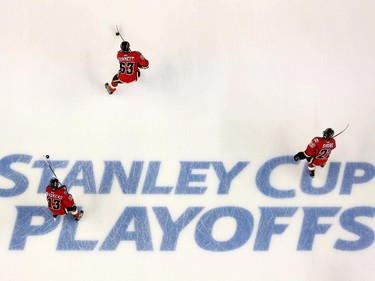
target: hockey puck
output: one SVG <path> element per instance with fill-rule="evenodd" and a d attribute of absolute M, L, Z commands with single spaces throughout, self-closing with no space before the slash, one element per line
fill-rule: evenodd
<path fill-rule="evenodd" d="M 119 36 L 120 33 L 118 32 L 116 32 L 116 36 Z"/>
<path fill-rule="evenodd" d="M 49 155 L 46 155 L 46 159 L 49 159 Z"/>

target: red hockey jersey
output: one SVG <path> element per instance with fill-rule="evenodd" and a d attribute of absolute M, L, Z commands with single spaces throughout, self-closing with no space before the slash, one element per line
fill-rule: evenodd
<path fill-rule="evenodd" d="M 322 137 L 315 137 L 306 148 L 305 153 L 310 156 L 313 157 L 313 161 L 309 163 L 316 165 L 317 166 L 325 165 L 329 157 L 332 150 L 336 148 L 336 143 L 334 138 L 328 139 L 326 139 Z"/>
<path fill-rule="evenodd" d="M 120 69 L 118 73 L 119 80 L 124 83 L 129 83 L 137 80 L 139 68 L 148 68 L 149 64 L 148 60 L 139 52 L 137 51 L 131 51 L 126 53 L 122 51 L 119 51 L 117 55 L 117 59 L 119 60 L 120 65 Z"/>
<path fill-rule="evenodd" d="M 64 186 L 57 189 L 57 190 L 53 191 L 50 186 L 46 186 L 46 194 L 48 205 L 48 207 L 53 214 L 58 215 L 64 215 L 67 213 L 66 208 L 74 206 L 75 204 L 74 200 L 71 194 L 69 194 L 67 190 Z"/>

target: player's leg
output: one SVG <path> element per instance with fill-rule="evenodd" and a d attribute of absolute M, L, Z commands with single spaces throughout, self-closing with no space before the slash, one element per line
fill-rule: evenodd
<path fill-rule="evenodd" d="M 113 94 L 116 90 L 116 86 L 117 88 L 118 84 L 121 84 L 122 83 L 120 79 L 119 81 L 119 77 L 117 73 L 113 78 L 110 84 L 106 83 L 105 86 L 105 87 L 107 90 L 109 94 Z"/>
<path fill-rule="evenodd" d="M 83 215 L 84 211 L 83 210 L 79 211 L 78 212 L 78 207 L 77 209 L 76 205 L 73 205 L 73 206 L 66 208 L 66 212 L 69 213 L 71 213 L 75 219 L 75 220 L 79 221 Z"/>
<path fill-rule="evenodd" d="M 81 209 L 78 213 L 77 211 L 77 214 L 73 215 L 76 221 L 79 221 L 82 217 L 84 213 L 83 209 L 82 211 Z"/>
<path fill-rule="evenodd" d="M 313 164 L 308 164 L 308 168 L 309 174 L 313 179 L 315 175 L 315 165 Z"/>

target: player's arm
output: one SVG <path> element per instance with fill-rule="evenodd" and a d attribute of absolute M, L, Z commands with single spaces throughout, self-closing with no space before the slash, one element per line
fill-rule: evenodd
<path fill-rule="evenodd" d="M 306 159 L 310 164 L 314 161 L 317 154 L 316 151 L 317 147 L 317 143 L 320 141 L 316 138 L 314 138 L 309 144 L 305 150 L 298 153 L 294 156 L 294 160 L 296 161 Z"/>
<path fill-rule="evenodd" d="M 71 212 L 75 210 L 76 210 L 75 203 L 73 196 L 67 192 L 63 195 L 62 203 L 66 214 L 67 213 Z"/>
<path fill-rule="evenodd" d="M 309 144 L 306 149 L 304 153 L 306 154 L 307 161 L 310 163 L 312 163 L 319 154 L 320 148 L 321 144 L 320 146 L 319 140 L 318 138 L 314 138 Z"/>
<path fill-rule="evenodd" d="M 77 208 L 76 205 L 75 205 L 65 208 L 65 212 L 68 213 L 76 213 L 77 212 Z"/>
<path fill-rule="evenodd" d="M 139 56 L 138 67 L 142 69 L 147 69 L 149 66 L 149 61 L 139 52 L 137 52 Z"/>
<path fill-rule="evenodd" d="M 315 158 L 311 156 L 307 153 L 305 152 L 307 151 L 300 151 L 302 152 L 298 152 L 294 157 L 295 162 L 296 161 L 305 159 L 310 163 L 312 163 Z"/>

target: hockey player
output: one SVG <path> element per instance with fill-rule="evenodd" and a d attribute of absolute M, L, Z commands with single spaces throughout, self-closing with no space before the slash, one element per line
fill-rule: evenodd
<path fill-rule="evenodd" d="M 49 209 L 52 213 L 55 220 L 57 216 L 66 214 L 71 213 L 75 219 L 75 220 L 79 221 L 83 215 L 84 211 L 83 210 L 79 211 L 75 204 L 74 200 L 71 194 L 69 194 L 67 190 L 65 185 L 61 185 L 57 178 L 52 178 L 49 183 L 49 184 L 46 188 L 46 195 Z"/>
<path fill-rule="evenodd" d="M 334 130 L 332 128 L 328 128 L 323 131 L 323 137 L 316 137 L 312 139 L 312 140 L 304 152 L 298 152 L 294 157 L 295 161 L 306 159 L 308 162 L 308 169 L 309 173 L 312 178 L 315 176 L 315 167 L 317 166 L 324 167 L 329 157 L 332 150 L 335 149 L 336 145 L 335 139 L 333 138 L 334 134 Z"/>
<path fill-rule="evenodd" d="M 118 84 L 126 83 L 130 83 L 137 80 L 140 75 L 140 69 L 145 69 L 149 67 L 149 62 L 140 52 L 136 51 L 131 51 L 129 42 L 123 41 L 120 46 L 121 50 L 118 51 L 117 58 L 120 64 L 120 69 L 117 74 L 113 78 L 111 84 L 106 83 L 105 87 L 110 95 L 114 93 Z"/>

